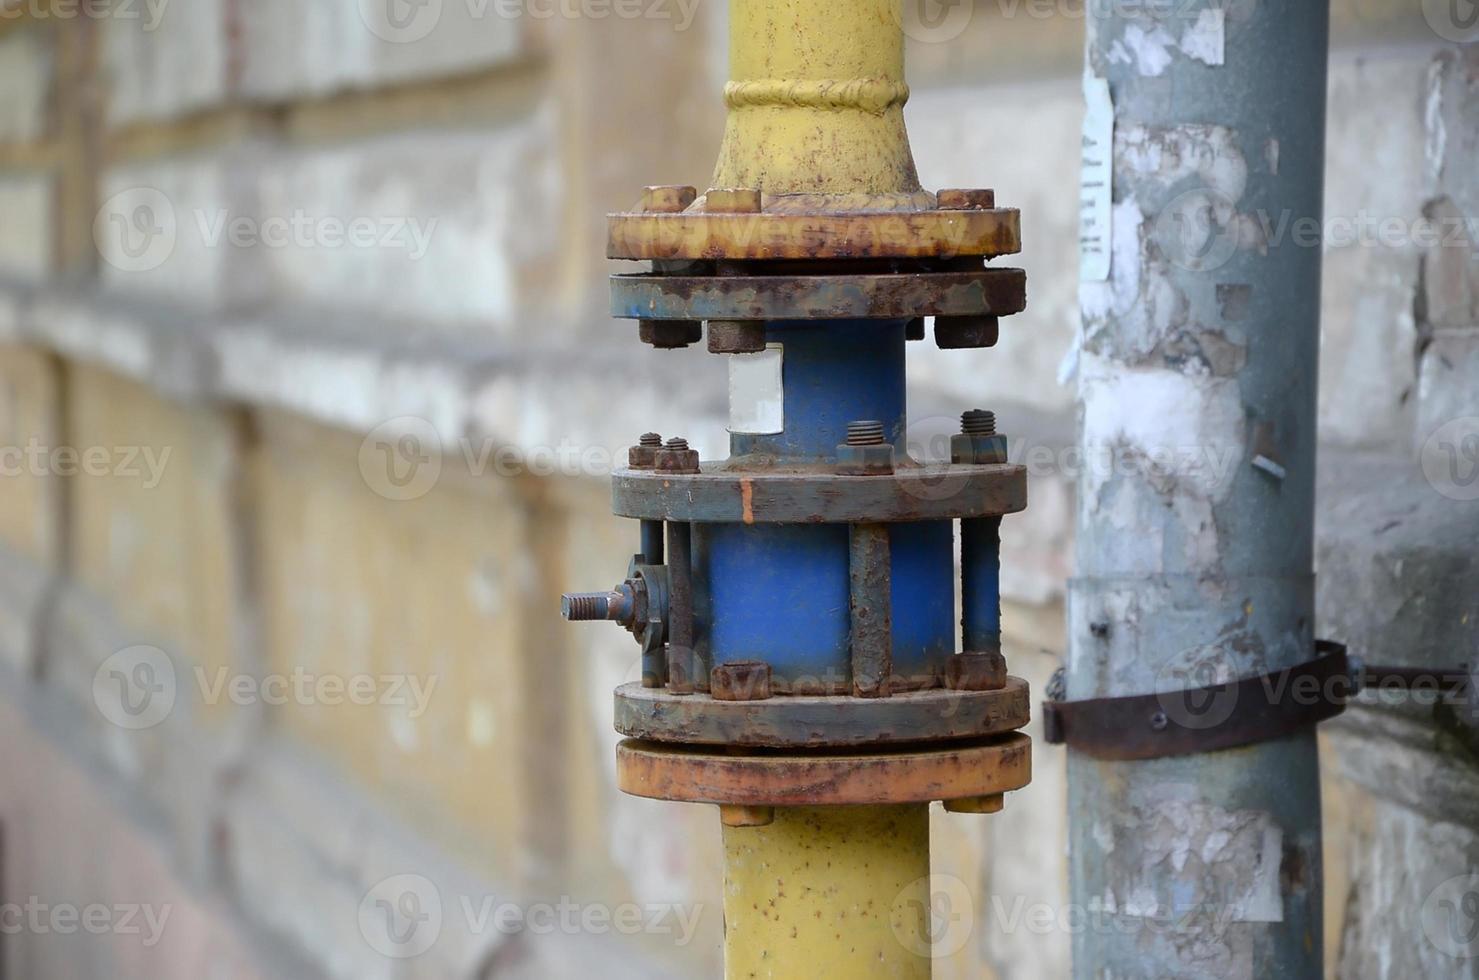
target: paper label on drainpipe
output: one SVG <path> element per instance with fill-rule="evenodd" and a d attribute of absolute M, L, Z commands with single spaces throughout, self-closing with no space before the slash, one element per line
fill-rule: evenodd
<path fill-rule="evenodd" d="M 1112 165 L 1114 126 L 1114 111 L 1107 79 L 1085 75 L 1083 85 L 1086 108 L 1082 136 L 1080 236 L 1080 280 L 1102 282 L 1109 279 L 1111 260 Z"/>
<path fill-rule="evenodd" d="M 783 345 L 771 343 L 763 353 L 729 355 L 729 393 L 730 415 L 729 429 L 731 433 L 754 435 L 774 435 L 784 432 Z"/>

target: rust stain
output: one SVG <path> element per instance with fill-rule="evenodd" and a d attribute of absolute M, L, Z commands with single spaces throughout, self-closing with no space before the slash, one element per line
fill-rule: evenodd
<path fill-rule="evenodd" d="M 752 526 L 755 522 L 753 507 L 753 481 L 747 478 L 740 480 L 742 508 L 742 519 L 744 524 Z"/>

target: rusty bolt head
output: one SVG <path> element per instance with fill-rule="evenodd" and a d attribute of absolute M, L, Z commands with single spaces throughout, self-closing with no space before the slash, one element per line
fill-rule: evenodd
<path fill-rule="evenodd" d="M 639 208 L 640 211 L 650 213 L 681 213 L 693 204 L 697 197 L 696 187 L 681 185 L 659 185 L 644 188 Z"/>
<path fill-rule="evenodd" d="M 994 189 L 943 189 L 937 193 L 937 207 L 941 210 L 990 210 L 995 208 Z"/>
<path fill-rule="evenodd" d="M 937 346 L 943 350 L 993 348 L 999 341 L 999 320 L 997 316 L 963 316 L 935 317 L 935 337 Z"/>
<path fill-rule="evenodd" d="M 844 444 L 837 448 L 837 474 L 848 476 L 888 475 L 894 473 L 894 447 L 887 443 L 871 445 L 858 445 Z"/>
<path fill-rule="evenodd" d="M 652 469 L 655 465 L 657 451 L 662 447 L 662 437 L 656 433 L 647 433 L 642 436 L 638 445 L 629 448 L 629 466 L 633 469 Z"/>
<path fill-rule="evenodd" d="M 769 700 L 772 696 L 772 671 L 770 665 L 761 661 L 743 661 L 716 665 L 710 672 L 710 693 L 713 700 L 739 702 Z"/>
<path fill-rule="evenodd" d="M 965 652 L 949 658 L 946 669 L 946 685 L 950 690 L 975 692 L 1001 690 L 1007 684 L 1007 668 L 1004 656 L 998 652 Z"/>
<path fill-rule="evenodd" d="M 674 349 L 685 348 L 702 339 L 702 324 L 698 321 L 676 320 L 655 320 L 641 319 L 639 323 L 639 337 L 642 342 L 659 349 Z"/>
<path fill-rule="evenodd" d="M 720 805 L 721 821 L 724 826 L 732 828 L 751 828 L 768 826 L 774 822 L 775 812 L 774 807 L 760 806 Z"/>
<path fill-rule="evenodd" d="M 951 437 L 951 457 L 953 463 L 981 465 L 1004 464 L 1008 461 L 1008 445 L 1006 436 L 1001 434 L 985 435 L 974 435 L 960 434 Z"/>
<path fill-rule="evenodd" d="M 687 440 L 676 437 L 668 440 L 664 448 L 656 452 L 655 467 L 657 471 L 675 474 L 696 474 L 700 472 L 700 461 L 698 452 L 689 448 Z"/>
<path fill-rule="evenodd" d="M 711 353 L 722 354 L 756 353 L 766 350 L 766 329 L 764 321 L 741 321 L 715 320 L 708 322 L 708 348 Z"/>
<path fill-rule="evenodd" d="M 733 213 L 737 214 L 758 213 L 762 210 L 762 196 L 760 190 L 751 188 L 714 188 L 707 191 L 705 209 L 708 213 Z"/>

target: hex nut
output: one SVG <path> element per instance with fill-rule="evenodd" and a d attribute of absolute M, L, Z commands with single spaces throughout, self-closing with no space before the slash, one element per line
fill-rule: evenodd
<path fill-rule="evenodd" d="M 757 353 L 766 350 L 766 327 L 764 321 L 713 320 L 708 322 L 708 348 L 711 353 L 722 354 Z"/>
<path fill-rule="evenodd" d="M 733 702 L 763 701 L 772 698 L 772 670 L 769 664 L 762 661 L 742 661 L 722 664 L 713 667 L 710 674 L 710 693 L 713 700 Z"/>
<path fill-rule="evenodd" d="M 974 692 L 1000 690 L 1006 687 L 1007 679 L 1007 668 L 1005 658 L 1000 652 L 964 652 L 948 659 L 946 669 L 946 685 L 949 690 Z"/>
<path fill-rule="evenodd" d="M 889 475 L 895 472 L 894 447 L 887 443 L 869 445 L 860 445 L 843 444 L 837 448 L 837 474 L 847 476 Z"/>
<path fill-rule="evenodd" d="M 990 210 L 995 208 L 995 200 L 994 189 L 942 189 L 937 194 L 937 208 L 941 210 Z"/>
<path fill-rule="evenodd" d="M 656 452 L 655 469 L 659 472 L 678 474 L 696 474 L 700 472 L 700 462 L 699 453 L 695 450 L 684 448 L 665 448 Z"/>
<path fill-rule="evenodd" d="M 981 465 L 1004 464 L 1008 462 L 1008 441 L 1004 434 L 982 435 L 958 434 L 951 437 L 951 455 L 952 463 Z"/>
<path fill-rule="evenodd" d="M 730 213 L 741 214 L 762 212 L 762 195 L 760 190 L 751 188 L 713 188 L 708 190 L 705 201 L 705 211 L 709 213 Z"/>
<path fill-rule="evenodd" d="M 676 349 L 685 348 L 702 339 L 702 323 L 698 321 L 678 320 L 654 320 L 644 319 L 639 321 L 639 337 L 642 342 L 659 349 Z"/>
<path fill-rule="evenodd" d="M 986 796 L 944 801 L 944 809 L 948 812 L 964 814 L 989 815 L 1001 812 L 1005 806 L 1005 794 L 995 794 Z"/>
<path fill-rule="evenodd" d="M 764 806 L 720 805 L 721 822 L 725 827 L 736 828 L 754 828 L 768 826 L 775 821 L 775 807 Z"/>
<path fill-rule="evenodd" d="M 999 317 L 992 315 L 964 316 L 935 317 L 935 340 L 939 349 L 978 349 L 995 347 L 999 340 Z"/>
<path fill-rule="evenodd" d="M 639 208 L 640 211 L 648 213 L 681 213 L 694 203 L 697 197 L 696 187 L 682 185 L 658 185 L 644 188 Z"/>

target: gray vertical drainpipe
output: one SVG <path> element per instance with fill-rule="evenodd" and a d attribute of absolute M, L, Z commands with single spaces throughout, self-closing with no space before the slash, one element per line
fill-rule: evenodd
<path fill-rule="evenodd" d="M 1066 695 L 1069 700 L 1175 691 L 1289 667 L 1313 657 L 1313 530 L 1321 253 L 1307 238 L 1321 221 L 1329 7 L 1320 0 L 1088 4 L 1087 77 L 1107 79 L 1113 108 L 1111 265 L 1103 282 L 1086 272 L 1079 357 L 1081 472 Z M 1070 750 L 1068 761 L 1075 977 L 1319 978 L 1322 966 L 1321 810 L 1316 739 L 1308 732 L 1244 749 L 1140 762 L 1102 762 Z M 1227 705 L 1178 706 L 1168 698 L 1170 724 L 1201 724 Z"/>

